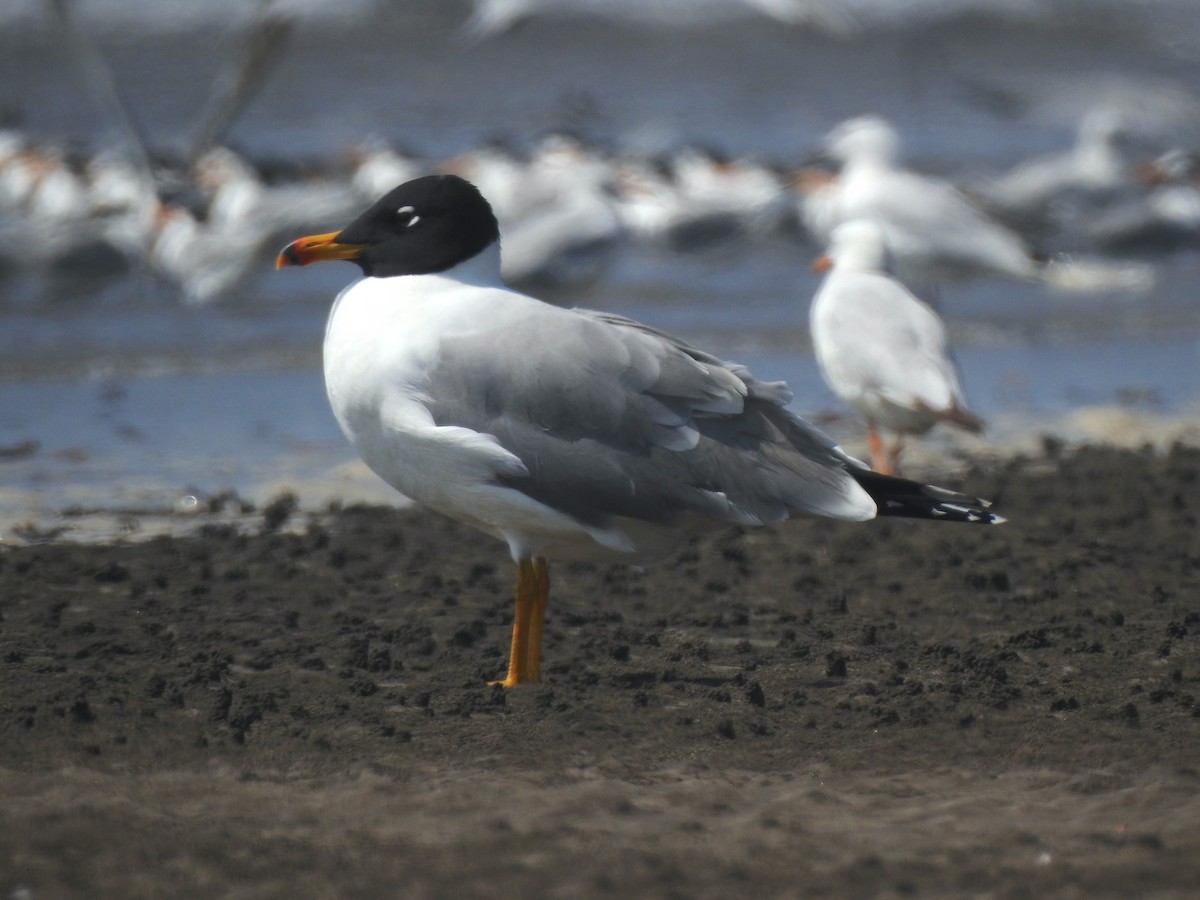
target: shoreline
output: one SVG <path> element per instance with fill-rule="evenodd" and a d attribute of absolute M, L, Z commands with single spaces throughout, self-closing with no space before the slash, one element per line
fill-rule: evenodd
<path fill-rule="evenodd" d="M 230 526 L 253 533 L 263 509 L 280 502 L 292 503 L 298 520 L 316 521 L 345 506 L 363 505 L 407 509 L 412 503 L 373 474 L 342 441 L 333 440 L 318 447 L 301 446 L 288 458 L 282 455 L 278 468 L 294 474 L 267 478 L 198 478 L 208 489 L 180 480 L 176 488 L 167 484 L 160 473 L 144 483 L 127 472 L 102 483 L 87 470 L 93 461 L 44 452 L 33 465 L 48 466 L 43 472 L 14 472 L 20 462 L 0 461 L 14 477 L 9 484 L 25 479 L 28 485 L 0 488 L 0 547 L 28 545 L 58 539 L 94 543 L 150 539 L 161 536 L 186 536 L 208 526 Z M 1089 449 L 1146 450 L 1165 456 L 1175 447 L 1200 447 L 1200 406 L 1171 415 L 1117 406 L 1089 406 L 1055 416 L 1032 417 L 1015 415 L 996 416 L 981 437 L 943 428 L 907 442 L 903 460 L 905 476 L 950 487 L 972 469 L 1003 469 L 1020 461 L 1053 460 Z M 851 454 L 865 459 L 865 428 L 849 413 L 811 419 Z"/>

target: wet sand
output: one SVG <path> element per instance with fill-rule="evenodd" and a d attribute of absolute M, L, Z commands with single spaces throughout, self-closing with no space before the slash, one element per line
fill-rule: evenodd
<path fill-rule="evenodd" d="M 545 646 L 545 685 L 506 693 L 485 683 L 503 671 L 510 618 L 511 565 L 502 546 L 426 512 L 355 506 L 315 516 L 279 504 L 189 536 L 100 545 L 58 541 L 0 548 L 0 885 L 5 897 L 421 897 L 1194 896 L 1200 867 L 1200 449 L 1177 447 L 1162 453 L 1088 449 L 975 466 L 949 485 L 996 498 L 1009 523 L 993 529 L 892 521 L 858 525 L 805 521 L 774 530 L 733 529 L 699 542 L 651 569 L 555 564 Z"/>

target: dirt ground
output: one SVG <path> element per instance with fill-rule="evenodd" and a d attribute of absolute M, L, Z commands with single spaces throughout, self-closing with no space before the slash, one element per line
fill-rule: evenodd
<path fill-rule="evenodd" d="M 1195 897 L 1200 868 L 1200 450 L 1177 447 L 1165 455 L 1096 449 L 975 467 L 951 484 L 997 500 L 1009 523 L 990 528 L 890 521 L 862 525 L 804 521 L 779 529 L 725 531 L 650 569 L 555 564 L 545 644 L 546 684 L 505 693 L 484 683 L 502 673 L 507 647 L 512 566 L 502 545 L 429 514 L 360 507 L 288 520 L 285 503 L 193 536 L 94 547 L 61 540 L 0 549 L 0 891 L 13 900 L 71 897 L 930 897 Z"/>

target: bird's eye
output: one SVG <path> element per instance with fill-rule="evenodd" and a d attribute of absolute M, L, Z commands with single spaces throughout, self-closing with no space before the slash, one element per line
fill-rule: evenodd
<path fill-rule="evenodd" d="M 420 216 L 416 214 L 415 209 L 411 206 L 403 206 L 396 210 L 396 216 L 398 223 L 405 227 L 411 227 L 420 221 Z"/>

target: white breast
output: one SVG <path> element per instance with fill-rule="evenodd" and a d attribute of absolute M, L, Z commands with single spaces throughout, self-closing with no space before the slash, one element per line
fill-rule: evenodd
<path fill-rule="evenodd" d="M 521 297 L 487 285 L 466 285 L 447 275 L 366 278 L 352 284 L 336 300 L 328 322 L 324 348 L 326 386 L 333 411 L 344 432 L 368 464 L 387 481 L 413 499 L 443 506 L 445 493 L 459 483 L 491 478 L 498 472 L 520 473 L 525 467 L 490 437 L 459 428 L 438 428 L 427 407 L 426 376 L 445 338 L 479 331 Z"/>
<path fill-rule="evenodd" d="M 490 330 L 515 317 L 538 314 L 549 307 L 483 278 L 470 278 L 472 263 L 480 272 L 497 265 L 494 258 L 480 262 L 479 258 L 451 272 L 438 275 L 362 279 L 345 289 L 335 302 L 327 327 L 324 349 L 326 387 L 336 419 L 367 465 L 386 481 L 411 499 L 507 540 L 514 557 L 540 551 L 553 542 L 604 544 L 611 549 L 626 550 L 618 536 L 592 530 L 512 489 L 496 485 L 497 476 L 520 477 L 529 474 L 523 462 L 490 436 L 462 427 L 437 425 L 430 413 L 427 376 L 446 339 Z"/>

